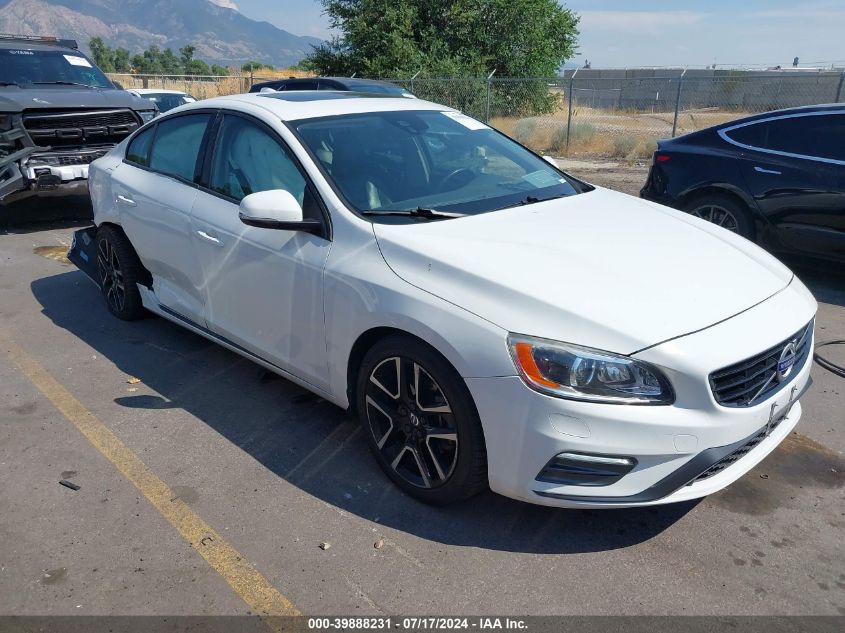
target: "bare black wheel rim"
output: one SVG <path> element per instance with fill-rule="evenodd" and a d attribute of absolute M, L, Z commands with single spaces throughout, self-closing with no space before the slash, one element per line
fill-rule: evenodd
<path fill-rule="evenodd" d="M 697 208 L 691 214 L 707 221 L 715 224 L 736 233 L 739 231 L 739 224 L 737 219 L 733 213 L 721 206 L 712 204 L 708 204 Z"/>
<path fill-rule="evenodd" d="M 391 468 L 406 481 L 421 488 L 435 488 L 447 482 L 454 470 L 458 455 L 458 437 L 456 423 L 451 406 L 440 386 L 423 366 L 409 359 L 397 356 L 382 360 L 372 371 L 368 379 L 365 396 L 367 419 L 370 431 L 378 449 Z"/>
<path fill-rule="evenodd" d="M 115 311 L 122 312 L 125 306 L 126 295 L 123 274 L 113 245 L 106 239 L 99 240 L 97 261 L 102 288 L 108 303 Z"/>

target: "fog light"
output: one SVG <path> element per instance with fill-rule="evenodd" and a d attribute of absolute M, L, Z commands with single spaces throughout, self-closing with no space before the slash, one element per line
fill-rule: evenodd
<path fill-rule="evenodd" d="M 636 466 L 637 462 L 633 457 L 608 456 L 565 452 L 557 455 L 549 461 L 535 479 L 547 483 L 593 487 L 610 485 L 618 481 L 627 474 Z"/>

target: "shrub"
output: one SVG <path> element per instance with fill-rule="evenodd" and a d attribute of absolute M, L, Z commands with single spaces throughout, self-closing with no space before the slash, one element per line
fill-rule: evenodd
<path fill-rule="evenodd" d="M 536 130 L 537 124 L 537 120 L 533 118 L 527 118 L 518 120 L 514 127 L 513 132 L 514 139 L 525 145 L 529 144 Z"/>
<path fill-rule="evenodd" d="M 570 146 L 583 145 L 589 144 L 595 137 L 597 133 L 595 126 L 590 123 L 573 121 L 571 126 L 570 137 Z M 551 149 L 557 152 L 564 152 L 567 148 L 567 125 L 561 125 L 552 133 L 549 145 Z"/>
<path fill-rule="evenodd" d="M 613 140 L 613 148 L 612 152 L 614 157 L 630 157 L 638 148 L 638 141 L 636 137 L 629 135 L 622 135 L 620 136 L 616 136 Z"/>

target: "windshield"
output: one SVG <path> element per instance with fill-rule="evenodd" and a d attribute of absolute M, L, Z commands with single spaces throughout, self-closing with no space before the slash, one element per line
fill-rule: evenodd
<path fill-rule="evenodd" d="M 146 99 L 154 102 L 162 113 L 170 110 L 182 105 L 197 101 L 192 97 L 185 94 L 161 93 L 147 93 L 140 96 Z"/>
<path fill-rule="evenodd" d="M 422 111 L 393 111 L 346 115 L 296 121 L 292 125 L 314 158 L 319 162 L 339 193 L 359 212 L 388 211 L 413 211 L 421 208 L 467 214 L 476 214 L 578 193 L 580 189 L 545 161 L 508 138 L 474 119 L 456 112 Z"/>
<path fill-rule="evenodd" d="M 16 84 L 22 86 L 33 86 L 45 84 L 79 84 L 99 88 L 115 88 L 107 78 L 86 56 L 76 50 L 60 50 L 0 49 L 0 84 Z"/>

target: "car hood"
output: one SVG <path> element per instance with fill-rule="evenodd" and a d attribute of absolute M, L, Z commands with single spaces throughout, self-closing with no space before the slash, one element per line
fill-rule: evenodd
<path fill-rule="evenodd" d="M 750 242 L 723 229 L 683 213 L 598 187 L 593 191 L 561 199 L 457 219 L 408 225 L 374 224 L 374 232 L 386 262 L 397 275 L 409 283 L 469 311 L 509 331 L 569 342 L 628 355 L 666 340 L 694 332 L 738 314 L 776 294 L 790 283 L 793 274 L 782 264 Z"/>
<path fill-rule="evenodd" d="M 93 89 L 68 87 L 62 86 L 54 88 L 47 86 L 27 87 L 5 86 L 0 89 L 0 111 L 15 112 L 31 109 L 105 108 L 129 108 L 137 110 L 148 110 L 154 107 L 150 101 L 143 99 L 124 90 L 112 89 Z"/>

